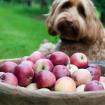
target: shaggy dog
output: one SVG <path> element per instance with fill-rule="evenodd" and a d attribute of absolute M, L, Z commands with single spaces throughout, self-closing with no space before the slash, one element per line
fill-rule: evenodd
<path fill-rule="evenodd" d="M 104 29 L 100 21 L 97 17 L 95 8 L 91 0 L 55 0 L 50 11 L 49 15 L 47 19 L 47 25 L 49 34 L 53 35 L 57 35 L 59 36 L 61 40 L 57 43 L 56 49 L 62 51 L 63 51 L 68 54 L 71 55 L 76 52 L 82 52 L 86 54 L 91 60 L 101 60 L 105 59 L 105 34 Z"/>

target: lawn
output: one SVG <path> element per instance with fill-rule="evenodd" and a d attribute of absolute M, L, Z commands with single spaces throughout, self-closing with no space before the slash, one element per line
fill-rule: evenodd
<path fill-rule="evenodd" d="M 35 5 L 30 8 L 27 7 L 23 5 L 12 4 L 6 5 L 8 4 L 0 4 L 0 59 L 13 58 L 20 57 L 31 54 L 34 51 L 39 47 L 40 43 L 42 43 L 43 39 L 47 38 L 48 39 L 52 42 L 55 43 L 57 40 L 57 38 L 52 36 L 48 35 L 47 29 L 45 23 L 45 17 L 44 19 L 43 14 L 45 10 L 41 10 L 37 5 Z"/>

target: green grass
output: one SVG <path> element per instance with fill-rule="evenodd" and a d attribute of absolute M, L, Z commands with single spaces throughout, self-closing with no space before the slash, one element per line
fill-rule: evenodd
<path fill-rule="evenodd" d="M 57 38 L 56 37 L 52 37 L 49 35 L 48 34 L 45 24 L 45 19 L 42 14 L 47 12 L 44 11 L 46 10 L 41 10 L 37 5 L 30 8 L 27 7 L 23 5 L 9 4 L 10 5 L 4 4 L 0 4 L 0 59 L 13 58 L 20 57 L 31 54 L 34 51 L 39 47 L 40 43 L 42 43 L 43 39 L 47 38 L 50 41 L 55 43 L 57 40 Z"/>

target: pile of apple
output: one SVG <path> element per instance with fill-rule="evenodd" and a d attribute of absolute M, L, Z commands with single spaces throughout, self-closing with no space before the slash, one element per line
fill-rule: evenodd
<path fill-rule="evenodd" d="M 75 92 L 93 91 L 104 90 L 105 88 L 105 77 L 103 76 L 101 76 L 101 69 L 99 65 L 95 64 L 91 64 L 88 59 L 86 55 L 78 52 L 69 57 L 68 55 L 63 52 L 59 51 L 51 53 L 50 55 L 46 56 L 42 53 L 38 51 L 33 52 L 30 56 L 24 57 L 22 58 L 20 63 L 18 64 L 12 61 L 7 61 L 3 62 L 0 66 L 0 82 L 6 83 L 11 85 L 24 87 L 31 90 L 42 90 L 66 92 L 72 92 L 77 91 Z"/>

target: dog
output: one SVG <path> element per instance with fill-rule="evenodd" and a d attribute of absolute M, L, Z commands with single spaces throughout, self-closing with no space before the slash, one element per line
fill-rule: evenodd
<path fill-rule="evenodd" d="M 102 24 L 96 15 L 96 9 L 92 1 L 90 0 L 55 0 L 52 5 L 52 7 L 46 20 L 46 22 L 49 34 L 55 36 L 59 36 L 60 40 L 57 44 L 56 46 L 56 50 L 63 51 L 69 55 L 70 57 L 73 53 L 77 52 L 81 52 L 87 55 L 90 60 L 105 60 L 105 33 L 104 28 Z"/>

